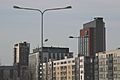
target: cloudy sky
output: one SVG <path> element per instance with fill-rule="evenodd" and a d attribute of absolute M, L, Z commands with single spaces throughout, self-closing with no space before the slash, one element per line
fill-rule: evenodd
<path fill-rule="evenodd" d="M 20 10 L 13 9 L 13 6 L 16 5 L 24 7 L 28 7 L 37 8 L 41 10 L 43 10 L 49 8 L 64 7 L 70 5 L 72 6 L 72 9 L 68 10 L 52 11 L 46 12 L 44 16 L 44 39 L 49 39 L 49 41 L 45 43 L 44 42 L 44 46 L 52 46 L 65 47 L 69 47 L 71 52 L 72 51 L 76 53 L 77 53 L 77 39 L 70 39 L 67 37 L 71 35 L 75 36 L 79 36 L 79 31 L 82 27 L 83 23 L 93 20 L 94 17 L 103 17 L 106 25 L 107 41 L 107 50 L 112 50 L 117 48 L 120 47 L 120 40 L 119 36 L 120 32 L 120 26 L 119 28 L 120 22 L 120 9 L 119 11 L 120 5 L 120 0 L 0 0 L 0 62 L 5 65 L 11 65 L 13 62 L 13 48 L 15 43 L 18 43 L 24 41 L 31 43 L 31 50 L 39 45 L 40 45 L 40 20 L 41 16 L 40 16 L 39 12 L 32 11 Z"/>

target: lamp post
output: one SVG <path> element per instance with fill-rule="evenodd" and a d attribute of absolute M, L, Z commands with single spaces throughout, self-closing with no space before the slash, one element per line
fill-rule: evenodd
<path fill-rule="evenodd" d="M 69 36 L 69 38 L 77 38 L 78 40 L 78 55 L 79 53 L 79 41 L 80 37 L 78 36 L 79 37 Z"/>
<path fill-rule="evenodd" d="M 56 8 L 46 9 L 42 11 L 40 9 L 28 8 L 21 7 L 17 6 L 13 6 L 13 8 L 18 9 L 22 9 L 26 10 L 37 11 L 41 13 L 41 54 L 42 58 L 41 56 L 42 60 L 41 58 L 42 62 L 41 60 L 42 64 L 42 75 L 43 73 L 43 17 L 45 12 L 50 11 L 56 10 L 69 9 L 73 7 L 69 6 L 61 8 Z M 42 77 L 43 79 L 43 74 Z M 41 80 L 43 80 L 42 78 Z M 40 55 L 40 54 L 39 53 L 39 55 Z"/>
<path fill-rule="evenodd" d="M 69 36 L 69 38 L 77 38 L 78 40 L 78 55 L 79 53 L 78 58 L 80 55 L 89 56 L 89 46 L 88 42 L 89 36 L 87 34 L 86 36 L 78 37 L 80 36 L 77 37 Z"/>

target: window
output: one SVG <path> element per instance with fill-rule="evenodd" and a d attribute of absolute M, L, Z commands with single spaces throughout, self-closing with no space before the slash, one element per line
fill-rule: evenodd
<path fill-rule="evenodd" d="M 63 64 L 63 62 L 60 63 Z"/>
<path fill-rule="evenodd" d="M 59 65 L 59 62 L 57 62 L 57 65 Z"/>
<path fill-rule="evenodd" d="M 117 61 L 118 60 L 113 60 L 113 64 L 114 62 L 116 65 Z"/>
<path fill-rule="evenodd" d="M 117 67 L 114 67 L 114 71 L 117 71 Z"/>
<path fill-rule="evenodd" d="M 117 74 L 114 74 L 114 78 L 117 78 Z"/>
<path fill-rule="evenodd" d="M 63 66 L 61 66 L 61 70 L 63 70 Z"/>
<path fill-rule="evenodd" d="M 72 60 L 72 64 L 73 63 L 76 61 Z"/>
<path fill-rule="evenodd" d="M 61 59 L 64 59 L 64 54 L 62 52 L 61 57 Z"/>
<path fill-rule="evenodd" d="M 66 64 L 66 61 L 63 63 Z"/>
<path fill-rule="evenodd" d="M 83 59 L 80 59 L 80 62 L 83 62 Z"/>
<path fill-rule="evenodd" d="M 56 69 L 54 66 L 53 70 L 55 71 Z"/>
<path fill-rule="evenodd" d="M 56 63 L 53 64 L 56 65 Z"/>
<path fill-rule="evenodd" d="M 83 65 L 80 65 L 80 68 L 83 68 Z"/>
<path fill-rule="evenodd" d="M 12 80 L 13 76 L 13 70 L 10 70 L 10 77 Z"/>
<path fill-rule="evenodd" d="M 75 80 L 75 76 L 72 76 L 72 80 Z"/>
<path fill-rule="evenodd" d="M 75 69 L 75 65 L 72 65 L 72 69 Z"/>
<path fill-rule="evenodd" d="M 71 73 L 69 70 L 69 75 Z"/>
<path fill-rule="evenodd" d="M 68 61 L 68 63 L 71 63 L 71 61 Z"/>
<path fill-rule="evenodd" d="M 60 56 L 58 52 L 57 54 L 57 60 L 61 59 L 60 58 Z"/>
<path fill-rule="evenodd" d="M 69 78 L 70 80 L 70 75 Z"/>
<path fill-rule="evenodd" d="M 68 69 L 70 69 L 70 66 L 68 66 Z"/>
<path fill-rule="evenodd" d="M 72 75 L 75 75 L 75 71 L 72 71 Z"/>
<path fill-rule="evenodd" d="M 99 71 L 103 72 L 105 70 L 103 68 L 99 68 Z"/>
<path fill-rule="evenodd" d="M 83 71 L 83 69 L 81 72 L 82 75 Z"/>
<path fill-rule="evenodd" d="M 55 53 L 53 53 L 53 59 L 55 59 Z"/>
<path fill-rule="evenodd" d="M 51 59 L 51 53 L 49 53 L 49 59 Z"/>
<path fill-rule="evenodd" d="M 81 80 L 82 80 L 82 76 L 81 75 Z"/>

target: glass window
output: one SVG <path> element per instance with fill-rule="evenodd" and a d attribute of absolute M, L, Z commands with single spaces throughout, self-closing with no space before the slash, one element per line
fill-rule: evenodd
<path fill-rule="evenodd" d="M 61 57 L 61 59 L 64 59 L 64 54 L 62 52 Z"/>
<path fill-rule="evenodd" d="M 82 80 L 82 76 L 81 75 L 81 80 Z"/>
<path fill-rule="evenodd" d="M 73 61 L 72 59 L 72 63 L 75 63 L 74 59 Z"/>
<path fill-rule="evenodd" d="M 63 63 L 66 64 L 66 61 Z"/>
<path fill-rule="evenodd" d="M 55 53 L 53 53 L 53 59 L 55 59 Z"/>
<path fill-rule="evenodd" d="M 60 56 L 58 52 L 57 54 L 57 60 L 61 59 L 60 58 Z"/>
<path fill-rule="evenodd" d="M 53 64 L 56 65 L 56 63 Z"/>
<path fill-rule="evenodd" d="M 68 63 L 71 63 L 71 61 L 68 61 Z"/>

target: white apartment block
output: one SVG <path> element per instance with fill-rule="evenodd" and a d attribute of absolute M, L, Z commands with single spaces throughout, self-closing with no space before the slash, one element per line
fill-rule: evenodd
<path fill-rule="evenodd" d="M 94 62 L 95 66 L 94 64 L 95 77 L 94 75 L 95 80 L 120 80 L 120 49 L 118 49 L 116 50 L 108 51 L 104 52 L 100 52 L 96 54 Z"/>
<path fill-rule="evenodd" d="M 92 69 L 92 65 L 91 58 L 82 56 L 81 57 L 75 58 L 66 58 L 62 60 L 52 61 L 47 62 L 49 63 L 44 63 L 44 80 L 93 80 L 92 71 L 91 73 Z"/>

